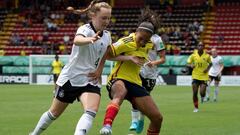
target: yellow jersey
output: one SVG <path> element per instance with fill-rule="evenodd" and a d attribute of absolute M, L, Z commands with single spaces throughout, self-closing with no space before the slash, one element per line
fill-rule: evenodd
<path fill-rule="evenodd" d="M 206 73 L 204 73 L 204 70 L 206 70 L 211 62 L 211 59 L 209 53 L 208 55 L 204 49 L 204 51 L 202 55 L 200 56 L 199 57 L 198 50 L 194 50 L 194 51 L 189 57 L 187 61 L 188 64 L 194 64 L 195 67 L 194 68 L 192 72 L 192 78 L 195 79 L 200 80 L 204 80 L 204 81 L 208 80 L 208 72 Z"/>
<path fill-rule="evenodd" d="M 136 40 L 136 36 L 134 32 L 127 37 L 120 39 L 115 43 L 112 45 L 111 46 L 112 51 L 114 56 L 123 55 L 129 56 L 129 55 L 133 56 L 137 56 L 143 58 L 147 61 L 148 59 L 148 53 L 152 48 L 153 50 L 153 44 L 150 40 L 144 47 L 137 47 Z M 142 82 L 140 76 L 139 77 L 140 69 L 141 67 L 131 61 L 117 61 L 114 66 L 109 77 L 108 76 L 108 80 L 117 79 L 121 79 L 126 80 L 132 83 L 142 86 Z"/>
<path fill-rule="evenodd" d="M 63 66 L 63 64 L 59 59 L 58 61 L 54 60 L 52 63 L 52 70 L 53 68 L 52 73 L 55 74 L 60 74 L 61 71 Z"/>

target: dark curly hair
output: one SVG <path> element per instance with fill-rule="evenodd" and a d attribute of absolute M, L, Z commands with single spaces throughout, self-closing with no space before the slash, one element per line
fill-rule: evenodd
<path fill-rule="evenodd" d="M 155 11 L 151 10 L 149 6 L 145 7 L 142 11 L 141 9 L 141 15 L 139 17 L 138 21 L 138 25 L 139 25 L 143 22 L 149 22 L 153 24 L 155 31 L 156 32 L 161 25 L 160 26 L 161 22 L 161 18 L 160 14 L 156 13 Z"/>

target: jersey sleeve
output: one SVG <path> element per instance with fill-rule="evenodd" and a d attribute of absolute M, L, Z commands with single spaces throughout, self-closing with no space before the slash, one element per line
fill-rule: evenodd
<path fill-rule="evenodd" d="M 208 63 L 212 63 L 210 55 L 208 55 L 207 61 Z"/>
<path fill-rule="evenodd" d="M 109 33 L 109 44 L 107 45 L 111 45 L 112 43 L 111 32 L 107 32 Z"/>
<path fill-rule="evenodd" d="M 63 62 L 61 60 L 60 63 L 61 67 L 63 67 Z"/>
<path fill-rule="evenodd" d="M 193 62 L 193 54 L 189 56 L 187 60 L 188 65 L 189 64 L 192 64 Z"/>
<path fill-rule="evenodd" d="M 224 64 L 223 58 L 221 57 L 219 57 L 219 64 Z"/>
<path fill-rule="evenodd" d="M 80 35 L 85 36 L 83 37 L 88 37 L 90 33 L 90 27 L 89 29 L 86 25 L 82 25 L 84 26 L 79 27 L 75 35 L 75 36 Z"/>
<path fill-rule="evenodd" d="M 155 47 L 156 45 L 156 50 L 159 51 L 161 51 L 165 49 L 164 43 L 163 42 L 160 36 L 154 43 Z"/>
<path fill-rule="evenodd" d="M 131 42 L 125 43 L 127 42 L 125 42 L 120 39 L 120 40 L 115 43 L 111 45 L 111 49 L 113 53 L 114 56 L 117 56 L 123 53 L 135 50 L 135 48 L 133 47 Z"/>

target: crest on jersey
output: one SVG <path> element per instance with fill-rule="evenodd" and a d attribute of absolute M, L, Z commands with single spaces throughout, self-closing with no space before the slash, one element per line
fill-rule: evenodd
<path fill-rule="evenodd" d="M 58 96 L 62 98 L 64 97 L 64 91 L 62 90 L 60 90 Z"/>

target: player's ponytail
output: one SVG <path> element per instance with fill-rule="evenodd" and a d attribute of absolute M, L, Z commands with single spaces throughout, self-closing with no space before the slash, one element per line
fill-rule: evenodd
<path fill-rule="evenodd" d="M 161 21 L 160 17 L 161 19 L 160 15 L 155 12 L 148 7 L 146 7 L 142 10 L 141 11 L 141 16 L 140 14 L 138 21 L 139 19 L 139 24 L 141 24 L 143 22 L 149 22 L 153 24 L 154 26 L 155 31 L 159 29 L 157 28 L 160 28 Z"/>
<path fill-rule="evenodd" d="M 67 7 L 67 10 L 70 11 L 75 14 L 80 14 L 78 15 L 83 14 L 89 14 L 87 15 L 91 16 L 91 14 L 95 13 L 99 11 L 100 11 L 101 6 L 102 7 L 107 8 L 112 8 L 108 3 L 104 2 L 101 0 L 93 0 L 89 5 L 87 8 L 83 9 L 75 9 L 72 7 Z"/>

